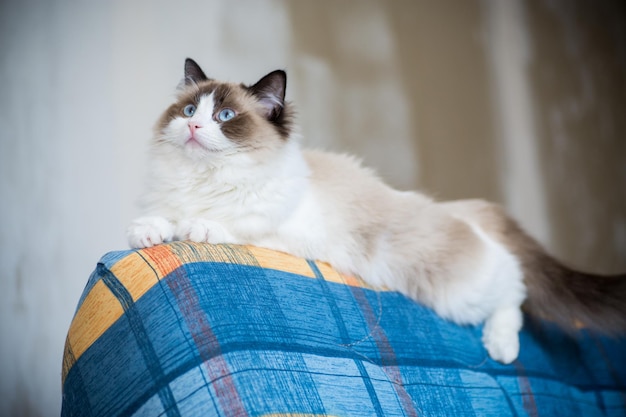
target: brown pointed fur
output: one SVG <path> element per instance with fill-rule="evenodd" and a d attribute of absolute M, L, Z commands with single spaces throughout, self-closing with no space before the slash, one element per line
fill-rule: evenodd
<path fill-rule="evenodd" d="M 463 200 L 443 204 L 454 215 L 477 223 L 515 254 L 521 263 L 528 292 L 523 308 L 530 314 L 556 323 L 567 330 L 573 330 L 581 326 L 604 334 L 614 335 L 626 332 L 626 274 L 609 276 L 593 274 L 577 271 L 566 266 L 548 254 L 537 241 L 525 233 L 517 223 L 508 216 L 499 205 L 480 200 Z"/>

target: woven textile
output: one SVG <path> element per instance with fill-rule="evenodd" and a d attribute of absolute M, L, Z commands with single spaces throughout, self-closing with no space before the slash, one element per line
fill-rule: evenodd
<path fill-rule="evenodd" d="M 528 321 L 521 335 L 521 356 L 513 365 L 504 366 L 489 359 L 481 343 L 481 327 L 461 327 L 442 320 L 432 312 L 397 293 L 369 287 L 356 278 L 340 275 L 327 265 L 255 247 L 177 242 L 148 249 L 116 252 L 105 255 L 88 281 L 69 331 L 63 361 L 63 416 L 275 416 L 279 415 L 386 416 L 626 416 L 626 339 L 606 340 L 582 331 L 569 337 L 547 323 Z"/>

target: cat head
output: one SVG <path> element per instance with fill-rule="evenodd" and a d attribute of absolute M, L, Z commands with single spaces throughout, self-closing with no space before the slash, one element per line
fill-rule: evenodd
<path fill-rule="evenodd" d="M 218 155 L 226 155 L 236 153 L 252 153 L 275 149 L 283 145 L 290 137 L 292 129 L 292 119 L 289 107 L 285 101 L 286 73 L 280 70 L 271 72 L 252 85 L 237 84 L 217 81 L 207 77 L 197 63 L 191 59 L 186 59 L 184 69 L 184 78 L 180 85 L 176 101 L 162 115 L 156 127 L 156 143 L 167 143 L 183 151 L 185 155 L 195 160 L 211 159 Z"/>

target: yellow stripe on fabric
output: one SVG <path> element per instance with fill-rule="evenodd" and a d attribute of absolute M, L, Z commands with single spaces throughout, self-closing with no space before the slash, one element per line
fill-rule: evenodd
<path fill-rule="evenodd" d="M 193 262 L 214 262 L 253 266 L 259 266 L 257 261 L 253 255 L 249 252 L 245 246 L 230 244 L 211 244 L 188 242 L 178 242 L 170 244 L 172 250 L 184 263 Z"/>
<path fill-rule="evenodd" d="M 338 272 L 334 269 L 328 263 L 319 261 L 315 261 L 315 264 L 322 275 L 326 281 L 338 283 L 343 284 L 347 284 L 346 277 Z M 351 281 L 360 287 L 359 282 L 355 280 Z"/>
<path fill-rule="evenodd" d="M 386 291 L 387 289 L 375 287 L 367 283 L 360 278 L 355 276 L 350 275 L 342 274 L 337 271 L 329 264 L 325 262 L 317 261 L 316 260 L 315 264 L 322 275 L 326 281 L 338 283 L 355 287 L 359 287 L 371 289 L 378 291 Z"/>
<path fill-rule="evenodd" d="M 91 289 L 76 314 L 69 329 L 67 341 L 69 344 L 76 360 L 123 314 L 123 309 L 119 302 L 106 285 L 102 281 L 98 281 Z"/>
<path fill-rule="evenodd" d="M 253 246 L 246 246 L 246 249 L 255 257 L 258 262 L 259 266 L 292 273 L 311 278 L 317 277 L 309 265 L 306 259 L 297 257 L 286 253 L 264 248 Z M 316 261 L 315 264 L 326 281 L 338 283 L 351 286 L 385 291 L 388 289 L 375 287 L 370 285 L 358 277 L 342 274 L 337 271 L 329 264 L 325 262 Z"/>
<path fill-rule="evenodd" d="M 159 279 L 156 271 L 146 266 L 146 260 L 139 253 L 135 252 L 119 260 L 109 269 L 118 279 L 131 295 L 135 302 L 156 284 L 158 283 Z"/>
<path fill-rule="evenodd" d="M 217 262 L 256 266 L 287 272 L 315 279 L 315 274 L 308 264 L 306 259 L 282 252 L 250 245 L 212 244 L 181 241 L 144 249 L 139 252 L 157 274 L 156 278 L 152 279 L 150 272 L 144 270 L 141 275 L 144 279 L 150 277 L 149 283 L 138 283 L 134 280 L 141 280 L 139 275 L 132 276 L 130 281 L 125 275 L 117 272 L 117 268 L 121 261 L 111 269 L 133 296 L 135 301 L 144 293 L 156 283 L 156 279 L 161 279 L 183 264 L 191 262 Z M 315 261 L 323 277 L 328 281 L 342 284 L 379 290 L 379 288 L 369 285 L 360 278 L 339 273 L 329 263 Z M 133 264 L 134 260 L 129 260 L 124 266 Z M 135 267 L 141 268 L 142 264 L 140 261 Z M 124 268 L 120 265 L 120 271 Z"/>
<path fill-rule="evenodd" d="M 69 334 L 66 338 L 64 349 L 62 365 L 62 385 L 64 385 L 66 377 L 70 370 L 74 365 L 77 359 L 75 358 L 69 342 Z"/>
<path fill-rule="evenodd" d="M 388 287 L 384 286 L 378 287 L 380 286 L 374 286 L 366 282 L 362 279 L 358 277 L 354 276 L 346 275 L 342 275 L 345 281 L 345 284 L 350 286 L 359 287 L 370 289 L 376 291 L 381 291 L 385 292 L 388 291 L 392 291 Z"/>
<path fill-rule="evenodd" d="M 188 242 L 174 242 L 167 245 L 160 245 L 133 253 L 122 259 L 111 267 L 111 271 L 127 289 L 135 302 L 160 280 L 185 263 L 210 261 L 250 265 L 273 269 L 313 278 L 316 276 L 309 266 L 306 260 L 289 254 L 255 246 L 223 245 L 217 245 Z M 323 277 L 328 281 L 353 286 L 368 288 L 374 288 L 359 278 L 341 274 L 334 269 L 328 263 L 317 261 L 316 264 Z M 151 268 L 146 268 L 147 262 Z"/>
<path fill-rule="evenodd" d="M 296 257 L 292 255 L 264 248 L 253 246 L 246 246 L 246 248 L 256 259 L 259 265 L 264 268 L 269 268 L 282 271 L 314 278 L 315 274 L 311 269 L 305 259 Z"/>

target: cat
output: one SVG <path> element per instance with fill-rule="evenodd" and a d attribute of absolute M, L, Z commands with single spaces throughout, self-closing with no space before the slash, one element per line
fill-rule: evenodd
<path fill-rule="evenodd" d="M 145 248 L 174 240 L 255 245 L 286 252 L 300 257 L 325 261 L 342 273 L 359 276 L 368 283 L 398 291 L 434 310 L 439 316 L 465 326 L 484 323 L 482 341 L 491 358 L 508 365 L 519 355 L 519 332 L 523 324 L 522 306 L 530 313 L 558 322 L 565 328 L 573 328 L 575 322 L 605 332 L 623 332 L 626 328 L 626 276 L 596 276 L 571 270 L 550 256 L 497 205 L 483 200 L 439 202 L 419 192 L 395 191 L 352 156 L 302 149 L 295 133 L 291 104 L 285 101 L 286 73 L 280 70 L 271 72 L 252 85 L 221 82 L 208 78 L 196 62 L 187 58 L 176 101 L 163 114 L 157 124 L 151 150 L 151 169 L 143 201 L 144 215 L 133 221 L 126 232 L 131 248 Z"/>

